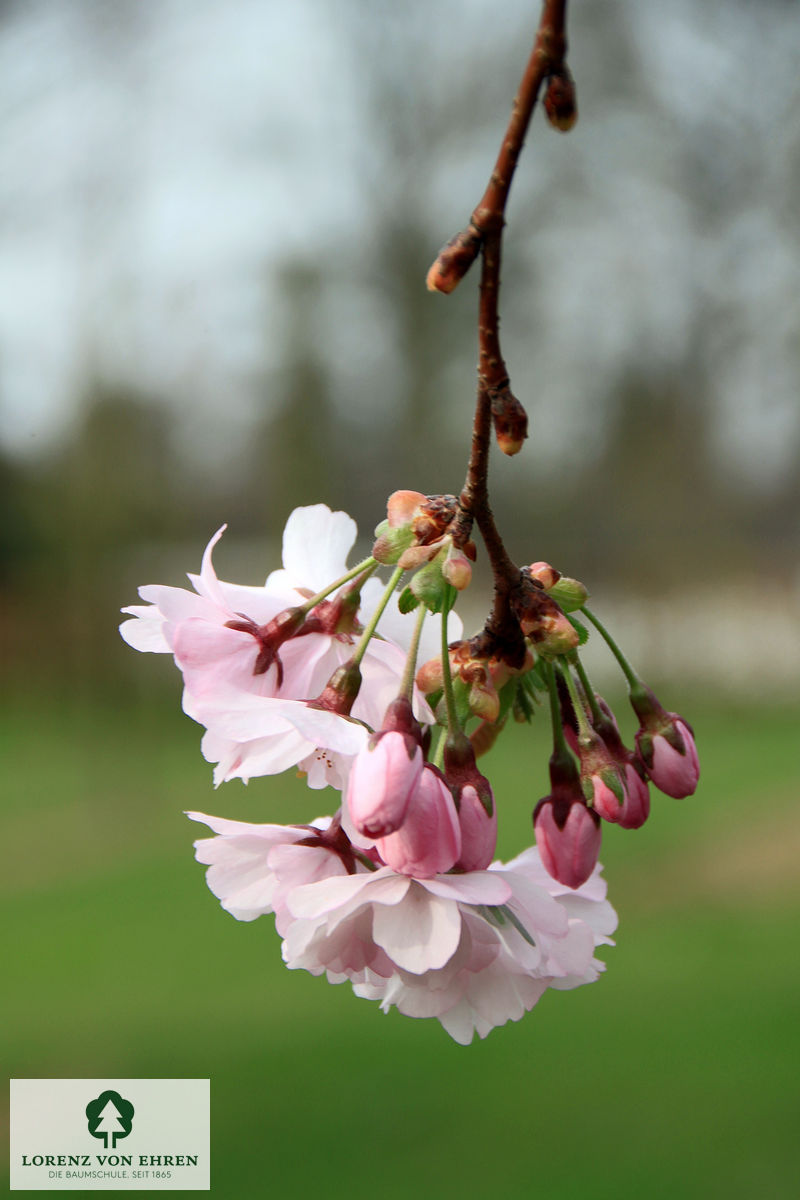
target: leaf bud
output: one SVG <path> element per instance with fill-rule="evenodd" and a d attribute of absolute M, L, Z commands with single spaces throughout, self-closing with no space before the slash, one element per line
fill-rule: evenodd
<path fill-rule="evenodd" d="M 427 273 L 426 283 L 428 290 L 448 294 L 452 292 L 469 269 L 480 251 L 483 239 L 478 230 L 472 224 L 455 235 L 442 249 Z"/>
<path fill-rule="evenodd" d="M 552 127 L 562 132 L 568 132 L 573 128 L 577 120 L 576 92 L 573 78 L 567 67 L 563 65 L 559 71 L 549 77 L 543 103 L 547 119 Z"/>

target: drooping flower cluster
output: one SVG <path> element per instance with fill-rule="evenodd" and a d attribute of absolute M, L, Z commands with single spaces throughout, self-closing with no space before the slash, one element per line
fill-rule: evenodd
<path fill-rule="evenodd" d="M 640 826 L 650 811 L 647 778 L 672 795 L 687 795 L 697 782 L 697 754 L 688 724 L 664 710 L 624 663 L 640 725 L 635 752 L 625 748 L 610 710 L 592 690 L 575 651 L 587 631 L 572 613 L 585 606 L 586 590 L 541 562 L 522 571 L 515 603 L 521 644 L 488 644 L 483 636 L 466 641 L 451 605 L 474 551 L 460 535 L 454 499 L 402 492 L 389 499 L 389 520 L 379 527 L 373 555 L 349 569 L 346 560 L 357 534 L 353 520 L 322 505 L 294 511 L 283 538 L 283 565 L 258 588 L 218 580 L 211 557 L 222 530 L 209 543 L 192 591 L 153 584 L 139 591 L 146 604 L 130 607 L 121 634 L 136 649 L 172 654 L 184 678 L 183 710 L 206 729 L 201 746 L 218 783 L 300 769 L 313 789 L 331 786 L 341 794 L 332 816 L 294 825 L 252 824 L 194 813 L 215 835 L 195 842 L 212 893 L 240 921 L 274 912 L 287 966 L 352 984 L 355 993 L 409 1016 L 436 1017 L 455 1039 L 463 1043 L 529 1011 L 547 988 L 565 989 L 593 981 L 604 968 L 594 951 L 609 941 L 617 922 L 597 866 L 601 818 L 631 829 Z M 540 692 L 549 694 L 555 741 L 550 766 L 552 791 L 533 811 L 537 844 L 506 864 L 494 861 L 498 814 L 492 788 L 475 763 L 509 719 L 531 719 Z M 387 586 L 374 577 L 380 563 L 396 566 Z M 404 570 L 416 571 L 408 588 L 397 591 Z"/>

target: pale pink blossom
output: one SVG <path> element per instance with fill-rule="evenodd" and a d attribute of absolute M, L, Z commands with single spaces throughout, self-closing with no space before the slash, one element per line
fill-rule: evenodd
<path fill-rule="evenodd" d="M 269 576 L 263 587 L 246 587 L 219 580 L 211 556 L 225 526 L 214 535 L 204 553 L 200 575 L 189 575 L 195 591 L 150 584 L 139 591 L 148 604 L 123 609 L 133 617 L 121 625 L 121 635 L 137 650 L 173 654 L 184 678 L 184 711 L 208 730 L 201 745 L 206 759 L 217 764 L 214 782 L 276 773 L 296 764 L 307 773 L 311 787 L 344 786 L 351 759 L 366 740 L 341 724 L 329 721 L 324 728 L 333 738 L 319 740 L 301 709 L 322 692 L 333 673 L 351 658 L 358 634 L 310 632 L 284 641 L 264 669 L 260 631 L 288 608 L 293 608 L 347 572 L 347 557 L 356 536 L 355 523 L 346 514 L 332 512 L 323 504 L 293 511 L 283 536 L 283 567 Z M 390 604 L 361 663 L 363 682 L 350 716 L 372 729 L 380 727 L 384 711 L 399 691 L 414 622 Z M 377 604 L 383 589 L 377 580 L 369 580 L 362 593 L 364 620 Z M 433 718 L 420 692 L 414 691 L 416 717 L 429 723 Z M 441 627 L 439 618 L 431 618 L 423 639 L 428 645 Z"/>
<path fill-rule="evenodd" d="M 475 1031 L 483 1038 L 493 1028 L 527 1013 L 549 986 L 572 987 L 595 980 L 604 965 L 594 957 L 595 946 L 609 943 L 616 921 L 597 871 L 583 887 L 562 898 L 560 886 L 546 875 L 535 848 L 506 866 L 498 862 L 489 870 L 414 880 L 383 868 L 372 874 L 334 878 L 294 889 L 287 898 L 287 908 L 295 920 L 289 924 L 282 949 L 287 966 L 326 975 L 331 982 L 350 981 L 357 995 L 379 1001 L 385 1012 L 393 1006 L 409 1017 L 436 1017 L 456 1041 L 467 1044 Z"/>
<path fill-rule="evenodd" d="M 194 844 L 197 861 L 207 865 L 206 879 L 209 889 L 221 902 L 222 907 L 238 920 L 249 921 L 274 911 L 279 932 L 283 932 L 290 920 L 285 905 L 286 897 L 293 888 L 334 876 L 347 875 L 348 869 L 342 856 L 321 840 L 315 842 L 316 832 L 323 833 L 330 828 L 331 818 L 318 818 L 308 826 L 287 826 L 275 824 L 255 824 L 216 817 L 197 812 L 187 812 L 188 818 L 208 825 L 216 836 L 197 840 Z M 358 865 L 351 861 L 352 870 Z"/>

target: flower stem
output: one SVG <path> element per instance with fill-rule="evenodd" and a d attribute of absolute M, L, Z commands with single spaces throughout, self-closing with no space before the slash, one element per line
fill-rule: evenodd
<path fill-rule="evenodd" d="M 406 663 L 400 690 L 400 694 L 410 700 L 412 699 L 414 681 L 419 644 L 422 628 L 427 612 L 425 606 L 421 604 L 419 609 Z"/>
<path fill-rule="evenodd" d="M 578 724 L 579 740 L 585 740 L 589 741 L 596 740 L 586 715 L 585 709 L 577 690 L 569 665 L 564 667 L 559 664 L 560 673 L 566 684 Z"/>
<path fill-rule="evenodd" d="M 618 663 L 626 678 L 631 690 L 637 690 L 642 686 L 642 682 L 611 635 L 596 616 L 584 606 L 581 611 L 595 627 L 605 641 Z"/>
<path fill-rule="evenodd" d="M 350 570 L 346 574 L 327 586 L 321 591 L 303 603 L 300 607 L 300 611 L 307 613 L 333 592 L 362 573 L 366 576 L 377 568 L 378 564 L 377 560 L 370 556 Z"/>
<path fill-rule="evenodd" d="M 595 693 L 584 667 L 577 653 L 575 653 L 572 663 L 576 670 L 578 675 L 591 712 L 593 724 L 597 726 L 603 723 L 603 716 L 598 705 Z"/>
<path fill-rule="evenodd" d="M 448 614 L 452 606 L 454 590 L 449 584 L 445 590 L 445 597 L 442 612 L 441 641 L 441 653 L 443 680 L 443 689 L 446 705 L 448 725 L 448 733 L 452 734 L 460 731 L 456 709 L 449 655 L 449 647 L 447 635 Z"/>
<path fill-rule="evenodd" d="M 351 661 L 355 666 L 359 666 L 366 652 L 369 643 L 375 632 L 378 623 L 404 571 L 399 565 L 395 570 L 380 602 L 365 628 Z"/>
<path fill-rule="evenodd" d="M 542 658 L 542 664 L 545 672 L 550 701 L 551 722 L 553 730 L 554 756 L 562 759 L 565 757 L 570 760 L 570 752 L 565 739 L 562 725 L 560 705 L 553 664 Z"/>
<path fill-rule="evenodd" d="M 431 761 L 433 765 L 440 769 L 443 767 L 444 755 L 444 751 L 448 735 L 448 731 L 441 727 L 433 757 Z"/>

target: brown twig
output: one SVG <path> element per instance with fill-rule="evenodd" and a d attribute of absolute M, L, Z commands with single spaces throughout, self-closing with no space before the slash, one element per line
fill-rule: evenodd
<path fill-rule="evenodd" d="M 512 107 L 511 118 L 485 193 L 473 212 L 469 226 L 446 246 L 429 272 L 428 286 L 446 292 L 453 289 L 480 251 L 482 258 L 480 289 L 478 390 L 470 458 L 453 531 L 457 542 L 467 541 L 474 519 L 482 535 L 493 571 L 495 593 L 493 609 L 480 640 L 492 653 L 518 665 L 524 659 L 524 640 L 510 602 L 520 583 L 520 572 L 508 555 L 494 521 L 488 499 L 488 465 L 492 417 L 499 431 L 499 418 L 508 417 L 517 432 L 514 448 L 518 450 L 525 435 L 525 411 L 510 391 L 508 373 L 500 348 L 498 307 L 502 237 L 506 204 L 515 170 L 540 88 L 545 78 L 564 74 L 566 0 L 545 0 L 533 48 Z"/>

